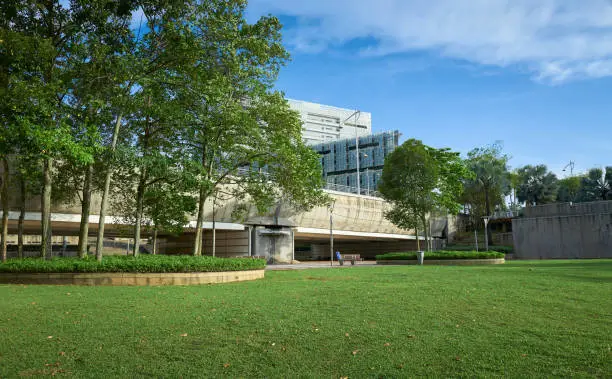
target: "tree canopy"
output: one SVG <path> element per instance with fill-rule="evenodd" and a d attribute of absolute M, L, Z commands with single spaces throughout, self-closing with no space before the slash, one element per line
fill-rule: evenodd
<path fill-rule="evenodd" d="M 291 110 L 283 94 L 274 88 L 278 72 L 290 56 L 282 45 L 281 24 L 277 18 L 268 15 L 250 23 L 245 17 L 246 0 L 191 0 L 180 2 L 161 0 L 108 2 L 27 0 L 2 4 L 0 26 L 0 112 L 3 127 L 0 133 L 0 158 L 26 153 L 41 167 L 43 255 L 49 256 L 51 200 L 70 202 L 78 197 L 82 205 L 79 251 L 85 256 L 92 194 L 98 190 L 102 196 L 96 253 L 102 259 L 105 217 L 110 194 L 125 201 L 112 203 L 113 213 L 131 221 L 133 227 L 134 255 L 138 254 L 142 227 L 175 232 L 181 229 L 190 213 L 198 213 L 197 236 L 193 252 L 201 255 L 201 230 L 206 199 L 218 191 L 255 204 L 262 213 L 276 202 L 285 201 L 301 211 L 326 202 L 322 190 L 322 175 L 316 153 L 304 145 L 301 136 L 301 122 L 297 114 Z M 4 215 L 9 215 L 6 202 L 3 207 Z M 133 18 L 136 13 L 143 15 L 138 21 Z"/>
<path fill-rule="evenodd" d="M 475 226 L 479 225 L 483 216 L 491 216 L 496 209 L 505 209 L 505 196 L 511 193 L 511 177 L 508 166 L 509 156 L 503 152 L 501 143 L 496 143 L 489 146 L 474 149 L 468 153 L 466 164 L 470 171 L 474 173 L 472 177 L 464 180 L 464 186 L 461 198 L 462 203 L 465 204 L 473 224 Z M 487 232 L 491 241 L 490 231 L 487 227 Z"/>
<path fill-rule="evenodd" d="M 464 180 L 470 178 L 471 174 L 460 157 L 459 153 L 453 152 L 447 148 L 438 149 L 425 145 L 420 140 L 410 139 L 393 151 L 385 161 L 379 190 L 385 199 L 391 204 L 392 208 L 387 212 L 386 217 L 398 227 L 406 229 L 417 229 L 422 227 L 427 240 L 429 236 L 429 229 L 426 217 L 428 213 L 438 210 L 457 214 L 461 206 L 459 199 L 462 189 Z"/>
<path fill-rule="evenodd" d="M 555 202 L 558 189 L 558 181 L 556 175 L 549 171 L 545 165 L 527 165 L 516 170 L 518 181 L 517 196 L 519 201 L 524 202 L 530 206 L 545 204 Z"/>
<path fill-rule="evenodd" d="M 586 175 L 581 178 L 581 186 L 578 197 L 580 201 L 612 200 L 612 166 L 605 167 L 605 172 L 600 168 L 591 168 Z"/>

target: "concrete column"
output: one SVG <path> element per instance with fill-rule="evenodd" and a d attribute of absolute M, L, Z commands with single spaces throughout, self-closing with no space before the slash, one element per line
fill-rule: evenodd
<path fill-rule="evenodd" d="M 264 256 L 269 264 L 282 264 L 291 263 L 293 257 L 294 235 L 293 230 L 289 227 L 276 227 L 257 226 L 253 228 L 253 255 L 260 256 Z"/>

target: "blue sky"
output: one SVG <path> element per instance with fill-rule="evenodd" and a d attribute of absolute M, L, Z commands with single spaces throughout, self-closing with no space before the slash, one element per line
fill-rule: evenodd
<path fill-rule="evenodd" d="M 462 153 L 501 140 L 507 153 L 512 156 L 511 167 L 543 163 L 561 177 L 566 176 L 561 170 L 571 160 L 576 162 L 575 171 L 579 172 L 595 166 L 612 165 L 612 1 L 604 0 L 265 0 L 249 0 L 248 16 L 251 21 L 269 12 L 280 18 L 284 25 L 284 40 L 293 60 L 282 70 L 277 86 L 292 98 L 371 112 L 374 131 L 399 129 L 404 138 L 417 138 L 432 146 L 448 146 Z"/>

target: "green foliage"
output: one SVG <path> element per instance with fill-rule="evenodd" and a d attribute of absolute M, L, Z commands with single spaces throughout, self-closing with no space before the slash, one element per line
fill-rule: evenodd
<path fill-rule="evenodd" d="M 557 201 L 560 202 L 573 202 L 577 201 L 578 197 L 581 187 L 581 176 L 573 176 L 558 180 Z"/>
<path fill-rule="evenodd" d="M 425 229 L 425 215 L 436 210 L 441 210 L 452 213 L 458 212 L 460 205 L 457 200 L 462 191 L 462 181 L 470 177 L 470 173 L 465 166 L 457 153 L 453 152 L 446 148 L 437 149 L 424 145 L 420 140 L 410 139 L 397 148 L 386 158 L 379 189 L 384 198 L 392 204 L 392 209 L 385 215 L 389 220 L 400 228 L 409 229 L 415 228 L 420 222 Z"/>
<path fill-rule="evenodd" d="M 465 162 L 469 169 L 474 173 L 474 177 L 464 181 L 464 188 L 461 200 L 469 209 L 469 213 L 474 224 L 480 223 L 483 216 L 490 215 L 495 209 L 504 207 L 504 197 L 510 193 L 511 176 L 508 170 L 508 163 L 509 157 L 503 153 L 501 144 L 497 143 L 490 146 L 475 149 L 469 152 Z"/>
<path fill-rule="evenodd" d="M 517 196 L 519 201 L 524 202 L 530 206 L 545 204 L 554 202 L 557 194 L 558 188 L 557 178 L 553 173 L 548 171 L 546 165 L 527 165 L 516 170 L 518 177 L 518 181 Z"/>
<path fill-rule="evenodd" d="M 172 272 L 210 272 L 256 270 L 265 268 L 265 260 L 261 259 L 239 258 L 216 258 L 208 256 L 196 257 L 190 256 L 142 255 L 136 258 L 129 256 L 107 256 L 101 263 L 92 258 L 85 259 L 73 258 L 54 258 L 50 260 L 45 260 L 36 258 L 16 259 L 11 259 L 0 265 L 0 273 L 61 273 L 72 272 L 76 273 L 105 272 L 159 273 Z"/>
<path fill-rule="evenodd" d="M 585 176 L 581 178 L 581 186 L 578 197 L 579 201 L 589 201 L 612 200 L 612 166 L 606 167 L 605 172 L 599 168 L 591 168 Z"/>
<path fill-rule="evenodd" d="M 504 258 L 504 253 L 494 251 L 493 249 L 487 252 L 465 251 L 443 251 L 425 252 L 424 256 L 424 260 L 443 260 L 466 259 L 495 259 Z M 417 252 L 395 252 L 393 253 L 388 253 L 376 256 L 376 260 L 417 260 Z"/>
<path fill-rule="evenodd" d="M 264 213 L 280 201 L 288 203 L 298 210 L 305 210 L 327 202 L 322 190 L 323 178 L 317 154 L 303 144 L 301 133 L 301 122 L 297 113 L 291 110 L 283 94 L 275 90 L 274 86 L 279 70 L 287 61 L 289 56 L 282 44 L 280 21 L 273 16 L 262 17 L 251 25 L 245 18 L 246 1 L 215 1 L 197 3 L 195 16 L 187 22 L 194 34 L 194 60 L 181 71 L 182 86 L 176 90 L 176 98 L 183 106 L 185 119 L 180 138 L 182 151 L 193 163 L 190 167 L 197 182 L 198 200 L 198 213 L 196 241 L 200 241 L 199 235 L 206 199 L 220 191 L 224 198 L 235 198 L 237 203 L 249 203 L 254 205 L 258 213 Z M 194 255 L 201 254 L 201 246 L 196 242 Z"/>
<path fill-rule="evenodd" d="M 200 217 L 205 199 L 221 191 L 241 202 L 253 204 L 263 213 L 280 200 L 299 210 L 307 210 L 328 200 L 322 191 L 322 177 L 316 153 L 302 143 L 300 118 L 274 86 L 279 70 L 290 57 L 282 44 L 281 25 L 277 17 L 265 16 L 252 23 L 245 18 L 246 0 L 117 2 L 24 0 L 0 7 L 0 114 L 3 127 L 0 131 L 0 154 L 31 153 L 33 162 L 45 161 L 45 175 L 43 204 L 51 197 L 56 202 L 72 203 L 83 193 L 102 188 L 103 199 L 107 199 L 109 184 L 116 174 L 114 193 L 118 215 L 134 222 L 134 240 L 139 241 L 141 226 L 151 226 L 160 231 L 178 232 L 195 209 L 194 198 L 199 199 Z M 132 14 L 138 9 L 144 15 L 138 28 L 132 27 Z M 84 178 L 94 164 L 96 174 L 92 184 Z M 88 197 L 82 196 L 83 213 L 87 211 Z M 99 214 L 105 214 L 107 203 L 103 200 Z M 102 240 L 104 228 L 100 226 L 98 240 Z"/>
<path fill-rule="evenodd" d="M 489 250 L 498 252 L 506 254 L 511 254 L 514 252 L 514 248 L 511 246 L 493 245 L 489 245 Z M 448 245 L 443 249 L 449 251 L 474 251 L 474 245 Z M 479 244 L 480 245 L 483 243 Z"/>

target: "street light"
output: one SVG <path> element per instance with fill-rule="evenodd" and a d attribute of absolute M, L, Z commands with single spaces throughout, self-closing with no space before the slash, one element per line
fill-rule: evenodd
<path fill-rule="evenodd" d="M 485 227 L 485 251 L 487 252 L 489 251 L 488 242 L 488 224 L 490 217 L 491 216 L 485 216 L 481 218 L 483 218 Z"/>
<path fill-rule="evenodd" d="M 335 199 L 332 199 L 330 206 L 329 204 L 330 224 L 330 265 L 333 266 L 333 256 L 334 252 L 333 237 L 333 212 L 335 203 Z"/>
<path fill-rule="evenodd" d="M 359 154 L 359 143 L 357 129 L 357 121 L 359 117 L 361 112 L 357 109 L 356 111 L 344 120 L 343 123 L 344 123 L 349 119 L 354 116 L 355 120 L 354 122 L 356 141 L 356 157 L 357 163 L 356 161 L 357 177 L 357 193 L 361 195 L 360 188 L 360 175 Z"/>
<path fill-rule="evenodd" d="M 370 188 L 369 171 L 369 167 L 366 167 L 366 174 L 367 190 L 366 195 L 370 196 Z M 367 153 L 363 153 L 363 157 L 366 158 L 368 157 Z"/>
<path fill-rule="evenodd" d="M 563 169 L 562 171 L 565 172 L 568 167 L 570 168 L 570 176 L 573 176 L 574 165 L 575 165 L 574 161 L 570 161 Z"/>

